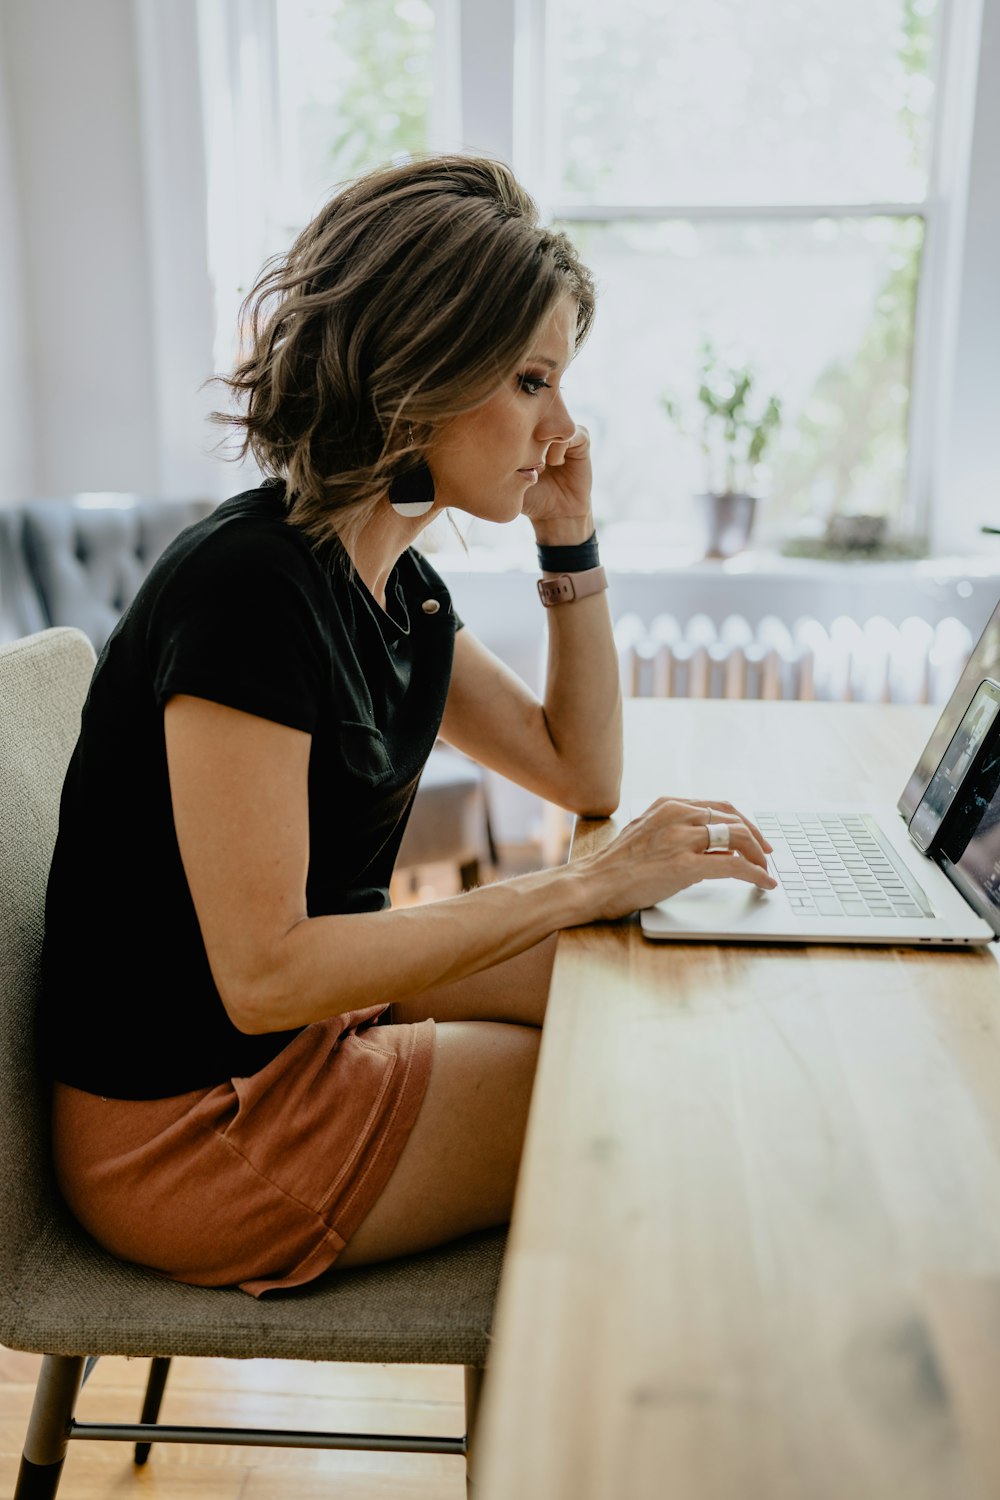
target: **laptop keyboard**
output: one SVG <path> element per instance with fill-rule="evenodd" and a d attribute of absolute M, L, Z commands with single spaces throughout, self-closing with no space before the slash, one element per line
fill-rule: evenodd
<path fill-rule="evenodd" d="M 769 860 L 793 910 L 803 915 L 873 917 L 882 921 L 934 916 L 926 895 L 907 870 L 873 818 L 868 815 L 789 815 L 782 813 L 762 813 L 754 819 L 775 850 Z"/>

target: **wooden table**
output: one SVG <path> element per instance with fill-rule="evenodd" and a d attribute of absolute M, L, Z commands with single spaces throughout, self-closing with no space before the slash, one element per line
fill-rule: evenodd
<path fill-rule="evenodd" d="M 995 1500 L 1000 1494 L 1000 971 L 992 951 L 647 944 L 634 921 L 574 930 L 561 936 L 480 1428 L 476 1495 L 485 1500 Z M 628 704 L 626 798 L 652 787 L 762 807 L 895 799 L 935 718 L 933 709 L 642 700 Z M 575 852 L 586 853 L 613 832 L 605 823 L 580 827 Z"/>

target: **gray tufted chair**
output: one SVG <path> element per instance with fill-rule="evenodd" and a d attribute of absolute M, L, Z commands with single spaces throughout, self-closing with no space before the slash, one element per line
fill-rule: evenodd
<path fill-rule="evenodd" d="M 153 561 L 183 528 L 210 513 L 214 503 L 207 500 L 172 501 L 131 495 L 84 494 L 63 500 L 35 500 L 0 511 L 0 590 L 12 637 L 54 625 L 71 625 L 84 631 L 99 653 L 123 610 L 131 601 Z"/>

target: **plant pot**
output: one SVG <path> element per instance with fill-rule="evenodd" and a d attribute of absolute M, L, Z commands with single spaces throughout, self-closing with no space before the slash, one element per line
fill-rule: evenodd
<path fill-rule="evenodd" d="M 704 532 L 706 558 L 727 558 L 736 554 L 746 546 L 751 536 L 757 497 L 742 493 L 703 493 L 695 497 L 701 511 Z"/>
<path fill-rule="evenodd" d="M 884 544 L 887 528 L 887 520 L 884 515 L 858 514 L 835 514 L 829 518 L 825 539 L 830 543 L 847 550 L 870 551 Z"/>

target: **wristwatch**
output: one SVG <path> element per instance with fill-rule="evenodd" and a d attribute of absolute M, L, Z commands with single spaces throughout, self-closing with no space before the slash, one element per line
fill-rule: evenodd
<path fill-rule="evenodd" d="M 608 583 L 606 572 L 603 565 L 580 572 L 565 573 L 550 579 L 542 579 L 537 582 L 537 587 L 542 604 L 546 607 L 569 603 L 607 589 Z"/>

